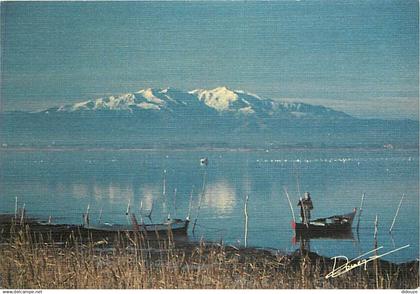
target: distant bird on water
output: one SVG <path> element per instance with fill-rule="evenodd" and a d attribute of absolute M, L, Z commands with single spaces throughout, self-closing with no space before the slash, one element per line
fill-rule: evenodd
<path fill-rule="evenodd" d="M 203 166 L 207 166 L 208 164 L 208 158 L 206 157 L 202 158 L 200 160 L 200 165 Z"/>

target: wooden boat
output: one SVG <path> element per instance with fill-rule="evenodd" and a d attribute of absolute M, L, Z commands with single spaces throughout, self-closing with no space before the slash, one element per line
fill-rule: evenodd
<path fill-rule="evenodd" d="M 175 235 L 179 236 L 187 234 L 189 222 L 189 218 L 184 219 L 171 219 L 161 223 L 142 224 L 138 224 L 134 214 L 131 217 L 131 225 L 103 223 L 97 224 L 89 224 L 88 217 L 84 216 L 84 224 L 80 225 L 70 224 L 57 224 L 38 220 L 34 218 L 29 218 L 25 217 L 21 222 L 11 215 L 5 215 L 0 218 L 0 241 L 9 237 L 13 227 L 14 231 L 28 228 L 33 236 L 42 236 L 45 240 L 50 239 L 57 241 L 66 241 L 70 236 L 74 236 L 83 240 L 93 240 L 106 238 L 111 239 L 120 234 L 124 235 L 127 233 L 131 235 L 139 233 L 148 238 L 155 239 L 165 238 L 169 235 Z"/>
<path fill-rule="evenodd" d="M 347 237 L 349 232 L 351 233 L 352 224 L 357 211 L 356 207 L 352 212 L 347 214 L 330 216 L 330 217 L 315 219 L 308 222 L 310 223 L 297 223 L 292 220 L 292 227 L 295 231 L 297 236 L 309 237 L 313 238 L 320 237 L 329 237 L 337 235 L 338 236 L 342 235 Z"/>
<path fill-rule="evenodd" d="M 171 219 L 159 224 L 138 224 L 134 217 L 132 217 L 132 224 L 130 225 L 112 224 L 106 223 L 94 225 L 83 224 L 83 229 L 87 230 L 91 233 L 105 234 L 122 232 L 135 233 L 135 232 L 149 234 L 153 234 L 164 235 L 168 233 L 177 234 L 187 234 L 189 222 L 188 218 L 184 220 L 182 219 Z"/>
<path fill-rule="evenodd" d="M 167 236 L 168 234 L 177 235 L 186 235 L 188 230 L 189 220 L 189 216 L 185 220 L 181 219 L 169 219 L 162 223 L 152 223 L 148 224 L 144 223 L 139 224 L 136 218 L 134 213 L 130 213 L 130 218 L 131 224 L 126 225 L 105 223 L 93 225 L 89 223 L 88 217 L 84 216 L 84 223 L 82 226 L 82 230 L 87 232 L 90 237 L 103 236 L 111 236 L 120 233 L 125 233 L 132 234 L 139 233 L 147 237 L 154 237 Z"/>

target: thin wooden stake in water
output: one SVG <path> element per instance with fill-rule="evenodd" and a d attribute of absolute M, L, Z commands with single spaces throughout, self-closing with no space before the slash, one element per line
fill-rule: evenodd
<path fill-rule="evenodd" d="M 22 225 L 24 221 L 25 213 L 25 204 L 24 202 L 22 209 L 20 223 Z"/>
<path fill-rule="evenodd" d="M 395 222 L 399 212 L 403 199 L 405 195 L 406 194 L 403 194 L 400 201 L 396 211 L 396 213 L 394 217 L 393 221 L 389 230 L 390 234 L 391 233 Z"/>
<path fill-rule="evenodd" d="M 197 213 L 194 223 L 192 231 L 194 235 L 196 224 L 198 219 L 201 206 L 203 196 L 202 192 L 200 195 L 199 204 L 197 208 Z"/>
<path fill-rule="evenodd" d="M 358 220 L 357 225 L 357 229 L 355 230 L 359 231 L 360 220 L 363 208 L 364 199 L 365 195 L 365 193 L 362 194 L 361 203 L 359 209 Z"/>
<path fill-rule="evenodd" d="M 85 212 L 83 219 L 84 219 L 84 224 L 85 226 L 89 226 L 89 216 L 90 204 L 89 203 L 86 210 L 86 214 Z"/>
<path fill-rule="evenodd" d="M 247 247 L 248 230 L 248 215 L 247 206 L 249 197 L 247 194 L 246 197 L 244 207 L 245 224 L 244 233 L 244 246 Z"/>
<path fill-rule="evenodd" d="M 176 202 L 177 188 L 175 188 L 174 191 L 174 216 L 177 217 L 177 211 Z"/>
<path fill-rule="evenodd" d="M 130 198 L 128 201 L 126 212 L 126 218 L 128 223 L 130 224 L 131 222 L 130 209 L 131 211 L 130 206 Z"/>
<path fill-rule="evenodd" d="M 168 213 L 168 217 L 166 218 L 170 219 L 170 212 L 169 212 L 167 207 L 166 190 L 166 174 L 167 172 L 165 168 L 163 171 L 163 180 L 162 197 L 162 202 L 163 208 L 162 206 L 163 213 Z"/>
<path fill-rule="evenodd" d="M 377 242 L 378 224 L 378 217 L 376 214 L 375 220 L 374 227 L 375 225 L 374 236 L 374 247 L 375 251 L 374 252 L 376 257 L 377 255 Z M 378 270 L 378 263 L 376 258 L 374 261 L 375 275 L 376 285 L 377 289 L 379 287 Z"/>
<path fill-rule="evenodd" d="M 165 198 L 166 196 L 166 169 L 164 169 L 163 185 L 163 193 L 162 193 Z"/>
<path fill-rule="evenodd" d="M 290 198 L 286 187 L 283 187 L 288 200 L 292 215 L 293 221 L 296 223 L 295 215 L 294 212 L 291 201 L 290 202 Z"/>
<path fill-rule="evenodd" d="M 203 177 L 202 193 L 204 195 L 206 187 L 207 170 L 208 169 L 205 169 Z"/>
<path fill-rule="evenodd" d="M 17 219 L 18 207 L 18 198 L 16 195 L 15 200 L 15 221 Z"/>
<path fill-rule="evenodd" d="M 390 237 L 394 250 L 396 247 L 395 241 L 393 237 L 392 232 L 390 232 Z"/>
<path fill-rule="evenodd" d="M 142 211 L 143 207 L 143 203 L 144 202 L 140 201 L 140 207 L 139 211 L 141 223 L 142 225 L 144 223 L 143 218 Z"/>
<path fill-rule="evenodd" d="M 192 204 L 192 200 L 194 188 L 194 187 L 193 185 L 190 195 L 189 206 L 188 210 L 188 214 L 186 218 L 186 220 L 190 220 L 190 216 Z"/>
<path fill-rule="evenodd" d="M 130 199 L 129 199 L 126 211 L 126 215 L 128 216 L 130 211 Z"/>
<path fill-rule="evenodd" d="M 102 218 L 103 210 L 101 207 L 99 214 L 99 218 L 98 222 L 101 223 L 102 222 Z"/>
<path fill-rule="evenodd" d="M 300 186 L 299 177 L 299 173 L 297 168 L 296 171 L 296 175 L 297 187 L 299 198 L 301 197 Z"/>
<path fill-rule="evenodd" d="M 378 226 L 378 218 L 377 213 L 375 217 L 374 228 L 374 248 L 376 249 L 377 247 L 377 242 Z M 376 255 L 376 250 L 375 252 Z"/>
<path fill-rule="evenodd" d="M 197 210 L 197 214 L 194 223 L 192 233 L 193 231 L 193 235 L 195 231 L 195 227 L 198 219 L 201 206 L 203 197 L 204 197 L 206 183 L 207 171 L 206 168 L 203 177 L 203 182 L 202 191 L 200 195 L 199 204 Z"/>

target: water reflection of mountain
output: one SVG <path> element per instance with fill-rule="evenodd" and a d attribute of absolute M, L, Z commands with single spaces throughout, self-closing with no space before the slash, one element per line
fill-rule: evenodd
<path fill-rule="evenodd" d="M 152 207 L 154 201 L 155 202 L 159 199 L 158 194 L 159 196 L 158 191 L 159 187 L 153 185 L 147 184 L 143 185 L 145 186 L 139 187 L 139 192 L 140 198 L 138 204 L 140 208 L 140 201 L 142 201 L 143 208 L 149 211 Z"/>
<path fill-rule="evenodd" d="M 127 203 L 128 200 L 133 201 L 135 193 L 132 185 L 128 183 L 124 183 L 114 182 L 102 183 L 95 182 L 91 183 L 73 183 L 69 186 L 72 197 L 79 199 L 86 197 L 94 197 L 95 200 L 99 202 L 102 201 L 109 201 L 112 203 L 118 202 L 122 202 Z"/>
<path fill-rule="evenodd" d="M 235 206 L 236 202 L 236 192 L 232 184 L 225 179 L 222 179 L 215 182 L 208 183 L 206 188 L 206 192 L 203 198 L 203 207 L 210 209 L 215 210 L 216 214 L 221 215 L 231 214 Z"/>

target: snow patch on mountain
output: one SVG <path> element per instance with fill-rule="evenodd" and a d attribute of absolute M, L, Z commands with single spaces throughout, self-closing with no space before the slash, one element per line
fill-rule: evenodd
<path fill-rule="evenodd" d="M 156 110 L 160 110 L 160 107 L 158 105 L 150 103 L 144 102 L 142 102 L 136 105 L 141 108 L 146 110 L 151 109 Z"/>
<path fill-rule="evenodd" d="M 219 87 L 211 90 L 197 89 L 190 92 L 189 93 L 197 96 L 199 100 L 204 102 L 207 105 L 219 111 L 225 111 L 229 110 L 229 106 L 238 99 L 238 95 L 233 91 L 225 87 Z"/>
<path fill-rule="evenodd" d="M 241 90 L 235 90 L 236 93 L 243 94 L 247 96 L 251 96 L 260 100 L 262 100 L 264 99 L 259 96 L 253 93 L 248 92 Z"/>
<path fill-rule="evenodd" d="M 238 111 L 243 114 L 252 114 L 256 112 L 251 108 L 253 107 L 249 106 L 248 107 L 244 107 L 239 109 Z"/>
<path fill-rule="evenodd" d="M 137 94 L 141 94 L 141 96 L 147 100 L 147 101 L 151 103 L 160 105 L 164 105 L 166 103 L 161 99 L 160 99 L 154 95 L 153 90 L 154 89 L 149 88 L 147 89 L 138 91 Z"/>

